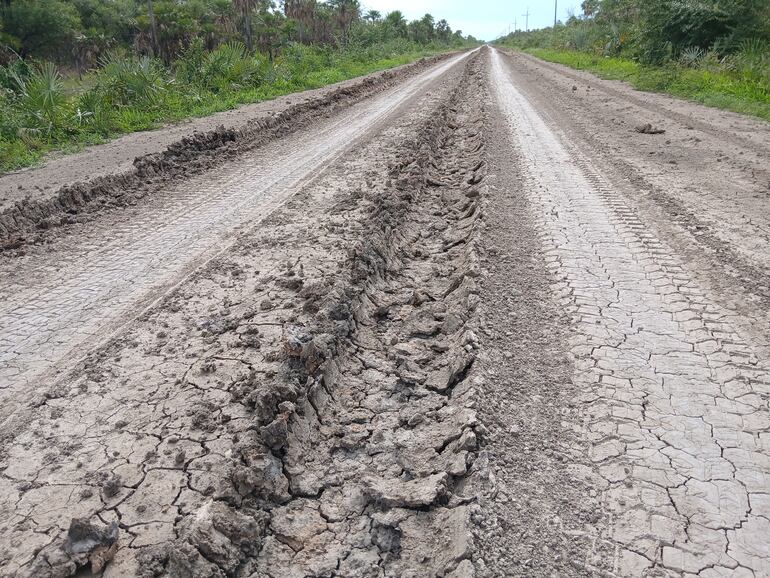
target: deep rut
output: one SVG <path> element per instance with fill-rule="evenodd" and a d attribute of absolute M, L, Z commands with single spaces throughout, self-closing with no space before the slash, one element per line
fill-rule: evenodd
<path fill-rule="evenodd" d="M 376 96 L 327 119 L 317 119 L 313 131 L 296 131 L 271 145 L 248 153 L 258 143 L 289 130 L 286 124 L 302 126 L 309 119 L 328 114 L 344 95 L 313 105 L 298 106 L 297 116 L 259 123 L 216 148 L 199 151 L 192 143 L 181 160 L 154 159 L 153 178 L 140 171 L 128 177 L 115 178 L 111 186 L 137 197 L 144 187 L 161 187 L 168 178 L 197 171 L 190 157 L 211 163 L 214 155 L 222 166 L 167 188 L 162 194 L 103 217 L 82 233 L 64 237 L 45 252 L 0 260 L 0 327 L 0 398 L 5 405 L 0 424 L 8 419 L 21 388 L 27 390 L 53 377 L 63 359 L 65 368 L 84 351 L 97 344 L 184 279 L 198 267 L 227 248 L 238 226 L 253 226 L 282 203 L 356 142 L 387 122 L 397 110 L 462 59 L 461 55 L 426 71 L 380 95 L 375 93 L 390 85 L 386 81 L 368 89 Z M 201 140 L 219 143 L 223 139 L 209 135 Z M 242 156 L 227 164 L 227 157 L 238 153 Z M 94 203 L 108 193 L 92 194 Z M 357 93 L 349 96 L 353 102 L 362 97 Z"/>
<path fill-rule="evenodd" d="M 478 207 L 484 173 L 482 61 L 479 54 L 447 74 L 435 91 L 422 96 L 412 115 L 325 175 L 245 237 L 111 343 L 95 352 L 37 401 L 32 423 L 5 443 L 2 457 L 0 553 L 4 575 L 67 576 L 86 564 L 98 570 L 107 559 L 106 576 L 307 576 L 469 575 L 472 549 L 470 523 L 473 494 L 466 483 L 483 431 L 475 415 L 475 394 L 467 378 L 476 354 L 477 339 L 468 326 L 476 306 Z"/>

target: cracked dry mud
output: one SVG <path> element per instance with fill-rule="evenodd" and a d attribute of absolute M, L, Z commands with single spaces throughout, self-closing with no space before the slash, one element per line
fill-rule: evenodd
<path fill-rule="evenodd" d="M 302 119 L 292 123 L 289 102 L 277 125 L 253 123 L 230 138 L 220 130 L 171 146 L 174 163 L 153 165 L 153 184 L 123 196 L 121 167 L 93 184 L 109 202 L 77 204 L 69 218 L 40 229 L 30 204 L 0 259 L 0 576 L 300 576 L 770 576 L 770 400 L 768 253 L 767 124 L 630 89 L 488 47 L 304 98 Z M 665 135 L 636 132 L 643 123 L 666 129 Z M 703 162 L 704 155 L 725 160 L 716 168 Z M 61 193 L 28 201 L 42 207 Z"/>

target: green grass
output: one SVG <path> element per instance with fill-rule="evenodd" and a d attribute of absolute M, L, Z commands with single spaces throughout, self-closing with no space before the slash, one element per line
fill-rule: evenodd
<path fill-rule="evenodd" d="M 216 91 L 169 82 L 160 96 L 151 105 L 136 103 L 111 108 L 108 121 L 100 124 L 95 123 L 78 125 L 71 120 L 78 107 L 77 99 L 95 85 L 93 76 L 86 76 L 81 84 L 71 79 L 64 79 L 66 103 L 62 106 L 60 127 L 46 134 L 36 131 L 18 130 L 16 126 L 26 126 L 21 119 L 14 117 L 11 108 L 0 98 L 0 163 L 0 174 L 40 163 L 51 151 L 74 152 L 86 146 L 103 142 L 125 133 L 154 129 L 186 118 L 206 116 L 243 105 L 267 100 L 295 92 L 316 88 L 416 61 L 420 58 L 437 54 L 443 50 L 433 48 L 380 57 L 369 54 L 355 54 L 331 51 L 317 56 L 310 51 L 301 52 L 293 62 L 279 61 L 274 69 L 276 73 L 275 78 L 242 87 L 230 86 L 226 89 Z"/>
<path fill-rule="evenodd" d="M 565 65 L 575 69 L 589 71 L 604 79 L 623 80 L 638 90 L 663 93 L 690 100 L 709 106 L 754 116 L 770 121 L 770 78 L 739 70 L 714 70 L 685 68 L 675 64 L 657 67 L 643 66 L 629 59 L 604 57 L 586 53 L 560 50 L 533 48 L 524 51 L 540 59 Z"/>

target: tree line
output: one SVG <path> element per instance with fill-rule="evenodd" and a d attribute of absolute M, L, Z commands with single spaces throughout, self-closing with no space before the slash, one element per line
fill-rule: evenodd
<path fill-rule="evenodd" d="M 573 15 L 555 27 L 529 32 L 518 31 L 502 39 L 526 48 L 565 48 L 573 50 L 600 53 L 605 56 L 625 56 L 646 64 L 661 64 L 668 62 L 696 63 L 706 57 L 719 60 L 733 54 L 746 53 L 756 56 L 770 56 L 770 0 L 584 0 L 581 5 L 581 15 Z"/>
<path fill-rule="evenodd" d="M 206 50 L 211 50 L 224 43 L 238 39 L 249 51 L 257 50 L 273 58 L 284 46 L 293 43 L 344 47 L 352 43 L 368 45 L 394 39 L 404 39 L 423 45 L 431 43 L 460 44 L 465 40 L 461 31 L 452 31 L 445 19 L 436 21 L 430 14 L 409 23 L 399 10 L 383 15 L 376 11 L 364 12 L 358 0 L 282 0 L 277 3 L 271 0 L 0 0 L 0 43 L 5 47 L 0 58 L 7 60 L 15 55 L 53 61 L 81 70 L 95 65 L 103 54 L 114 48 L 123 48 L 136 54 L 152 56 L 170 65 L 193 41 L 200 41 Z"/>
<path fill-rule="evenodd" d="M 476 42 L 430 14 L 409 23 L 401 12 L 364 11 L 357 0 L 284 0 L 278 3 L 267 0 L 0 0 L 0 172 L 32 164 L 49 150 L 103 141 L 113 135 L 156 127 L 162 123 L 224 110 L 243 104 L 340 81 Z"/>

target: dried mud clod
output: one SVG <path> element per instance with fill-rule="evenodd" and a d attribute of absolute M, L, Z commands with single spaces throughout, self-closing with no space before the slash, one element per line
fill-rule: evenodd
<path fill-rule="evenodd" d="M 419 121 L 382 154 L 388 178 L 367 174 L 359 190 L 351 186 L 329 212 L 304 215 L 302 198 L 263 222 L 255 239 L 245 238 L 233 251 L 243 265 L 234 284 L 231 263 L 216 262 L 200 273 L 193 288 L 182 288 L 163 305 L 161 314 L 145 316 L 140 334 L 124 336 L 83 362 L 71 391 L 98 399 L 111 395 L 110 383 L 126 383 L 120 402 L 97 426 L 112 437 L 99 441 L 105 451 L 84 447 L 83 469 L 110 473 L 94 477 L 67 469 L 35 479 L 84 479 L 99 484 L 117 478 L 114 495 L 102 486 L 76 506 L 91 518 L 117 524 L 121 540 L 105 575 L 174 576 L 472 576 L 473 543 L 470 530 L 475 498 L 473 478 L 484 429 L 477 418 L 471 375 L 480 342 L 471 329 L 478 300 L 478 244 L 485 173 L 482 56 L 477 54 L 448 76 L 442 89 L 423 97 L 430 107 L 419 111 Z M 65 577 L 76 569 L 56 561 L 65 538 L 51 529 L 51 538 L 18 573 L 46 565 Z M 153 370 L 136 371 L 153 359 Z"/>
<path fill-rule="evenodd" d="M 649 123 L 645 123 L 636 126 L 634 130 L 638 133 L 645 134 L 655 135 L 660 134 L 664 134 L 666 131 L 663 129 L 656 127 Z"/>
<path fill-rule="evenodd" d="M 92 574 L 99 575 L 116 553 L 118 546 L 118 527 L 117 523 L 106 525 L 100 523 L 92 523 L 86 519 L 73 519 L 67 532 L 66 538 L 61 548 L 44 551 L 43 555 L 38 558 L 37 563 L 33 566 L 31 574 L 45 578 L 72 575 L 85 567 L 89 567 Z"/>

